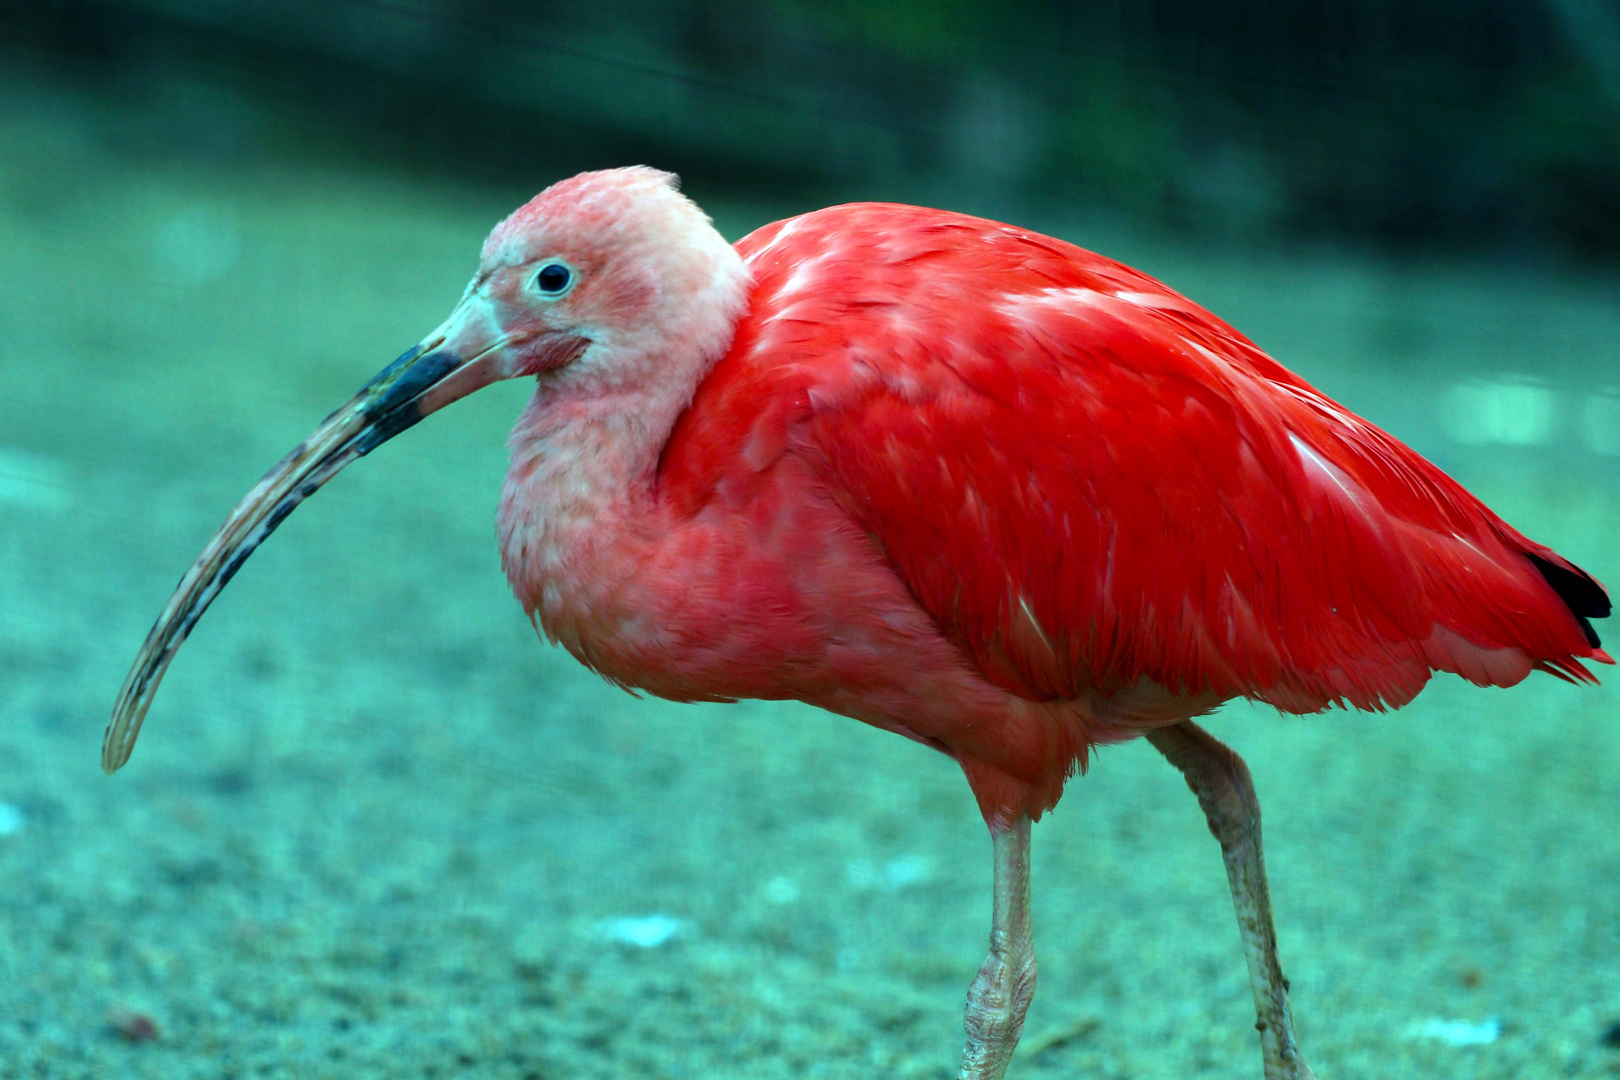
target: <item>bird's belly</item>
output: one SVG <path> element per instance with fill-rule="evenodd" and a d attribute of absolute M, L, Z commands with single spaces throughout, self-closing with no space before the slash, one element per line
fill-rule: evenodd
<path fill-rule="evenodd" d="M 897 575 L 880 545 L 819 489 L 814 477 L 791 460 L 778 461 L 769 478 L 752 487 L 746 500 L 715 500 L 695 514 L 674 518 L 653 507 L 575 506 L 544 497 L 564 487 L 532 488 L 504 501 L 502 531 L 507 571 L 517 596 L 549 637 L 609 681 L 677 701 L 793 698 L 892 731 L 947 752 L 963 764 L 989 816 L 1012 810 L 1037 814 L 1056 801 L 1065 780 L 1093 744 L 1127 737 L 1142 726 L 1175 721 L 1150 688 L 1134 688 L 1129 702 L 1086 698 L 1040 702 L 992 681 L 940 629 Z M 1214 702 L 1187 703 L 1186 716 Z"/>
<path fill-rule="evenodd" d="M 587 542 L 558 535 L 532 559 L 519 592 L 548 636 L 613 682 L 675 700 L 817 699 L 846 675 L 849 655 L 876 651 L 871 628 L 894 623 L 896 612 L 873 610 L 875 568 L 840 540 L 838 524 L 809 511 L 765 513 L 753 506 L 744 511 L 715 510 L 649 534 L 627 529 L 604 544 L 600 529 Z M 885 596 L 875 606 L 889 609 L 902 602 L 921 616 L 900 589 L 901 597 Z M 932 629 L 930 624 L 907 627 L 913 633 Z"/>
<path fill-rule="evenodd" d="M 515 588 L 548 636 L 614 683 L 678 701 L 796 699 L 906 736 L 953 755 L 970 771 L 987 768 L 1011 778 L 1001 787 L 975 782 L 975 789 L 1026 792 L 1033 813 L 1051 804 L 1091 741 L 1092 716 L 1086 702 L 1036 702 L 990 682 L 919 607 L 873 540 L 834 506 L 796 496 L 735 509 L 711 510 L 640 540 L 630 533 L 605 543 L 598 528 L 591 543 L 554 542 L 512 578 Z"/>

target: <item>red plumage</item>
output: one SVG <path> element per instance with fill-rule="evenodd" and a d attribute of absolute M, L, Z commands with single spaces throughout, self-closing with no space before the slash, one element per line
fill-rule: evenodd
<path fill-rule="evenodd" d="M 333 413 L 245 497 L 180 584 L 126 677 L 102 750 L 109 771 L 126 761 L 159 679 L 201 613 L 269 531 L 339 469 L 448 403 L 496 380 L 534 375 L 537 391 L 516 426 L 497 525 L 505 570 L 519 600 L 548 636 L 610 680 L 677 700 L 798 699 L 931 744 L 960 762 L 993 835 L 995 884 L 990 952 L 968 992 L 962 1077 L 1002 1080 L 1035 984 L 1029 905 L 1030 822 L 1052 806 L 1094 744 L 1144 734 L 1188 780 L 1221 847 L 1245 949 L 1267 1077 L 1311 1080 L 1294 1036 L 1260 848 L 1258 801 L 1242 758 L 1187 720 L 1241 695 L 1291 711 L 1402 705 L 1439 669 L 1488 685 L 1513 685 L 1534 670 L 1591 682 L 1584 660 L 1612 663 L 1586 619 L 1609 614 L 1608 595 L 1584 572 L 1513 530 L 1431 464 L 1286 371 L 1225 323 L 1143 274 L 1058 240 L 962 215 L 895 205 L 847 205 L 776 223 L 730 247 L 664 172 L 635 168 L 584 174 L 551 186 L 490 233 L 475 278 L 449 319 Z"/>
<path fill-rule="evenodd" d="M 867 204 L 836 207 L 766 227 L 737 244 L 755 278 L 733 346 L 702 383 L 661 456 L 660 493 L 691 513 L 724 486 L 744 492 L 789 454 L 807 463 L 836 501 L 877 542 L 915 600 L 993 683 L 1027 699 L 1114 698 L 1126 724 L 1179 719 L 1240 694 L 1300 713 L 1339 704 L 1372 709 L 1407 703 L 1438 668 L 1486 685 L 1513 685 L 1534 668 L 1591 681 L 1582 659 L 1611 662 L 1529 556 L 1590 579 L 1546 548 L 1527 540 L 1417 453 L 1310 387 L 1221 320 L 1142 273 L 1069 244 L 993 222 L 913 207 Z"/>

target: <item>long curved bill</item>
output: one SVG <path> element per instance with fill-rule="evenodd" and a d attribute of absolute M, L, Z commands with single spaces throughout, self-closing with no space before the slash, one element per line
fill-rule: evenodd
<path fill-rule="evenodd" d="M 508 375 L 504 341 L 491 334 L 488 306 L 471 294 L 440 330 L 390 364 L 265 475 L 234 509 L 180 582 L 143 644 L 121 688 L 102 745 L 102 767 L 109 775 L 126 763 L 162 677 L 199 618 L 252 553 L 296 507 L 346 466 L 449 402 Z"/>

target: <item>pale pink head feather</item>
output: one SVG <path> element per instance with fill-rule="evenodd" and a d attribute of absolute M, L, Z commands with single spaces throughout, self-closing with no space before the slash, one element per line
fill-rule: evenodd
<path fill-rule="evenodd" d="M 487 278 L 509 268 L 562 260 L 579 273 L 577 290 L 545 316 L 551 329 L 573 332 L 591 342 L 584 354 L 560 375 L 562 384 L 587 379 L 599 388 L 626 387 L 652 375 L 638 360 L 660 359 L 659 376 L 662 383 L 690 362 L 698 367 L 676 395 L 688 397 L 708 365 L 724 352 L 745 302 L 749 277 L 745 264 L 699 208 L 679 192 L 674 174 L 640 166 L 580 174 L 552 185 L 495 227 L 483 247 L 481 274 Z M 526 313 L 512 306 L 502 315 L 515 321 Z"/>

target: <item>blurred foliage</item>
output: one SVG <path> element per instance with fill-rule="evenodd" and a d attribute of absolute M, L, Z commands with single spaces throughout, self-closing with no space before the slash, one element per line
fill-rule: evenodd
<path fill-rule="evenodd" d="M 1009 214 L 1026 205 L 1112 215 L 1217 238 L 1347 237 L 1389 245 L 1512 246 L 1608 257 L 1620 252 L 1620 0 L 1113 0 L 986 5 L 957 0 L 866 3 L 859 0 L 606 0 L 594 4 L 536 5 L 503 0 L 35 0 L 0 4 L 1 62 L 47 62 L 112 92 L 151 98 L 156 144 L 174 148 L 178 86 L 223 86 L 237 107 L 235 146 L 293 143 L 304 152 L 381 155 L 397 164 L 537 182 L 583 167 L 645 160 L 745 195 L 921 198 Z"/>

